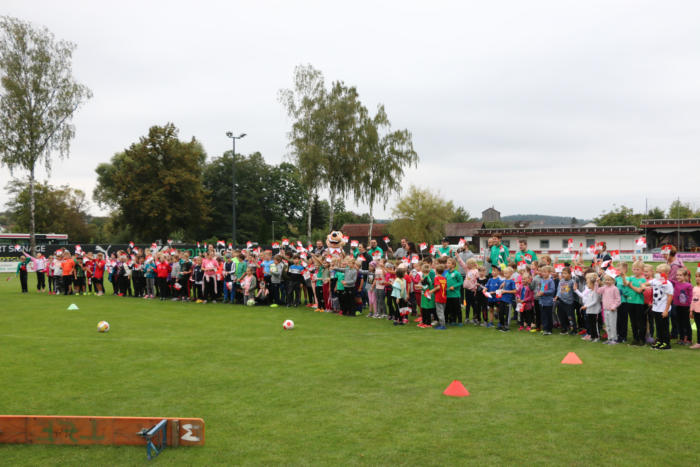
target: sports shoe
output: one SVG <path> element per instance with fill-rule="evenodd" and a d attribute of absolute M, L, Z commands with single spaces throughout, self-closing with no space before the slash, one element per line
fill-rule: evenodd
<path fill-rule="evenodd" d="M 273 304 L 270 305 L 271 308 L 277 308 L 279 305 L 273 303 Z"/>
<path fill-rule="evenodd" d="M 600 342 L 600 339 L 598 338 L 593 338 L 595 339 L 591 340 L 591 342 L 595 343 Z"/>
<path fill-rule="evenodd" d="M 488 322 L 485 327 L 489 328 L 494 326 L 493 323 L 489 322 Z"/>
<path fill-rule="evenodd" d="M 611 345 L 616 345 L 619 343 L 614 340 L 608 340 L 606 343 L 606 344 Z"/>
<path fill-rule="evenodd" d="M 534 333 L 536 333 L 538 331 L 536 327 L 531 327 L 530 329 L 529 327 L 529 332 Z"/>
<path fill-rule="evenodd" d="M 565 330 L 561 330 L 560 333 L 560 335 L 567 335 L 568 333 L 569 332 Z"/>
<path fill-rule="evenodd" d="M 700 343 L 697 343 L 692 345 L 688 348 L 693 349 L 700 349 Z"/>
<path fill-rule="evenodd" d="M 582 337 L 582 340 L 587 341 L 591 341 L 592 339 L 590 335 L 584 335 L 586 336 Z"/>
<path fill-rule="evenodd" d="M 444 326 L 435 326 L 437 327 L 433 327 L 433 329 L 438 330 L 446 330 L 446 327 Z"/>
<path fill-rule="evenodd" d="M 552 332 L 548 331 L 543 331 L 543 335 L 552 335 Z"/>
<path fill-rule="evenodd" d="M 663 343 L 656 349 L 661 350 L 671 350 L 671 346 L 670 345 L 666 343 Z"/>
<path fill-rule="evenodd" d="M 422 317 L 417 317 L 419 318 L 415 318 L 413 321 L 417 323 L 421 323 L 422 321 Z"/>
<path fill-rule="evenodd" d="M 581 330 L 577 333 L 580 335 L 586 335 L 587 333 L 588 332 L 584 329 Z"/>
<path fill-rule="evenodd" d="M 519 329 L 517 330 L 522 331 L 525 329 L 524 326 L 519 326 Z M 528 326 L 528 330 L 529 332 L 529 328 Z"/>

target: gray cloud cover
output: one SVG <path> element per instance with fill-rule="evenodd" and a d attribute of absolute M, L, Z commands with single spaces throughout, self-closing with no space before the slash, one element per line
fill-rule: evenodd
<path fill-rule="evenodd" d="M 405 181 L 434 188 L 475 214 L 492 204 L 505 214 L 524 212 L 592 217 L 616 203 L 643 209 L 645 196 L 665 207 L 676 195 L 697 203 L 700 96 L 700 31 L 697 27 L 700 5 L 695 2 L 598 1 L 470 2 L 171 2 L 5 1 L 3 13 L 48 26 L 58 37 L 78 44 L 73 67 L 78 78 L 93 89 L 94 97 L 74 119 L 77 130 L 70 159 L 56 163 L 50 179 L 53 184 L 67 183 L 91 193 L 95 182 L 94 167 L 145 134 L 150 126 L 172 121 L 180 128 L 182 138 L 198 137 L 211 158 L 230 148 L 225 130 L 248 132 L 236 148 L 243 153 L 260 151 L 268 161 L 278 162 L 285 156 L 289 121 L 276 99 L 277 90 L 291 85 L 293 66 L 307 62 L 322 70 L 328 82 L 339 79 L 356 86 L 364 103 L 371 108 L 383 102 L 395 127 L 411 129 L 421 162 Z M 2 170 L 3 187 L 10 174 Z"/>

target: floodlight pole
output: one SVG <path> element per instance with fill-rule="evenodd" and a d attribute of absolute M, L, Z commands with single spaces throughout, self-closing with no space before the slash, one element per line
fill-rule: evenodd
<path fill-rule="evenodd" d="M 236 213 L 235 208 L 236 200 L 235 177 L 235 145 L 236 139 L 241 139 L 247 135 L 244 133 L 242 133 L 238 136 L 234 136 L 232 131 L 226 132 L 226 136 L 232 139 L 232 244 L 235 249 L 237 244 L 236 237 Z"/>

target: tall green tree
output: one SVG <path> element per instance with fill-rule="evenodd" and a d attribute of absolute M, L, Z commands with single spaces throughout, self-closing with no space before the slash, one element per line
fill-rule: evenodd
<path fill-rule="evenodd" d="M 686 219 L 695 217 L 695 213 L 689 203 L 684 203 L 679 200 L 676 200 L 671 203 L 668 210 L 668 214 L 667 218 L 672 219 Z"/>
<path fill-rule="evenodd" d="M 666 218 L 664 210 L 659 207 L 652 207 L 654 208 L 649 209 L 646 215 L 646 218 L 651 219 L 662 219 Z"/>
<path fill-rule="evenodd" d="M 178 130 L 171 122 L 163 126 L 154 126 L 150 128 L 147 136 L 142 137 L 128 148 L 112 157 L 111 162 L 99 164 L 96 170 L 98 177 L 94 197 L 102 205 L 115 209 L 116 218 L 119 225 L 131 229 L 137 240 L 150 242 L 159 239 L 165 241 L 171 233 L 182 229 L 191 240 L 200 234 L 203 226 L 209 221 L 209 206 L 207 202 L 207 194 L 202 185 L 202 173 L 206 158 L 203 147 L 196 139 L 186 142 L 178 140 Z"/>
<path fill-rule="evenodd" d="M 437 243 L 444 235 L 445 224 L 452 221 L 456 214 L 457 209 L 452 201 L 445 200 L 438 194 L 431 191 L 411 185 L 405 195 L 403 195 L 392 211 L 395 220 L 388 225 L 390 235 L 395 238 L 405 238 L 419 242 Z"/>
<path fill-rule="evenodd" d="M 38 231 L 46 233 L 66 233 L 72 242 L 91 242 L 96 239 L 97 228 L 89 222 L 88 205 L 85 194 L 82 190 L 73 189 L 66 185 L 58 187 L 51 186 L 47 183 L 36 182 L 34 186 L 34 194 L 36 205 L 34 213 L 35 225 Z M 31 197 L 28 184 L 24 181 L 15 179 L 9 183 L 6 189 L 10 197 L 8 204 L 10 215 L 10 222 L 13 229 L 22 232 L 28 230 L 31 224 Z"/>
<path fill-rule="evenodd" d="M 368 243 L 371 239 L 374 221 L 374 207 L 378 201 L 385 208 L 390 196 L 401 191 L 405 168 L 417 165 L 418 156 L 413 147 L 411 133 L 407 130 L 390 131 L 391 125 L 383 105 L 379 105 L 375 115 L 371 118 L 366 109 L 362 108 L 360 112 L 360 119 L 358 149 L 359 166 L 354 167 L 353 191 L 355 200 L 366 202 L 369 207 L 369 218 Z"/>
<path fill-rule="evenodd" d="M 291 159 L 297 167 L 299 179 L 305 191 L 306 209 L 306 228 L 308 240 L 311 240 L 314 199 L 318 197 L 318 190 L 326 186 L 323 175 L 322 162 L 327 147 L 328 129 L 328 122 L 326 108 L 326 92 L 322 73 L 309 65 L 295 67 L 293 88 L 280 90 L 278 96 L 279 100 L 285 107 L 289 117 L 293 119 L 292 128 L 288 134 Z"/>
<path fill-rule="evenodd" d="M 288 236 L 297 231 L 303 215 L 305 204 L 305 193 L 295 166 L 287 162 L 276 165 L 267 164 L 261 154 L 257 152 L 248 156 L 236 154 L 236 198 L 237 228 L 241 239 L 262 242 L 272 240 L 272 222 L 275 221 L 275 237 Z M 231 151 L 227 151 L 224 155 L 209 162 L 204 169 L 204 186 L 211 198 L 211 220 L 207 225 L 206 231 L 218 239 L 230 238 L 231 229 L 230 221 L 231 203 Z"/>
<path fill-rule="evenodd" d="M 635 213 L 633 209 L 623 205 L 615 208 L 607 212 L 604 212 L 593 220 L 598 226 L 621 226 L 628 225 L 639 226 L 642 220 L 643 214 Z"/>
<path fill-rule="evenodd" d="M 69 42 L 57 40 L 46 27 L 36 27 L 29 23 L 15 18 L 5 16 L 0 19 L 0 81 L 2 85 L 2 94 L 0 98 L 0 162 L 11 170 L 20 169 L 28 171 L 29 217 L 30 245 L 33 253 L 36 247 L 35 190 L 35 171 L 41 164 L 50 172 L 53 152 L 62 158 L 68 156 L 71 141 L 76 131 L 70 122 L 77 109 L 92 96 L 91 91 L 85 86 L 76 82 L 72 73 L 72 54 L 76 46 Z"/>

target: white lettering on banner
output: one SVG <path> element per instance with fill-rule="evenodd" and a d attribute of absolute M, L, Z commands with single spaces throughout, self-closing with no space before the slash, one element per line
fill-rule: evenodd
<path fill-rule="evenodd" d="M 653 254 L 639 254 L 620 254 L 620 261 L 628 262 L 636 260 L 641 260 L 647 262 L 653 261 Z M 573 260 L 573 255 L 569 253 L 565 254 L 561 254 L 555 255 L 557 259 L 562 260 Z M 585 252 L 582 256 L 584 260 L 592 261 L 596 257 Z"/>
<path fill-rule="evenodd" d="M 17 261 L 11 261 L 7 262 L 3 261 L 0 261 L 0 273 L 16 273 L 19 262 Z M 32 263 L 27 264 L 27 270 L 30 272 L 34 272 L 34 267 Z"/>

